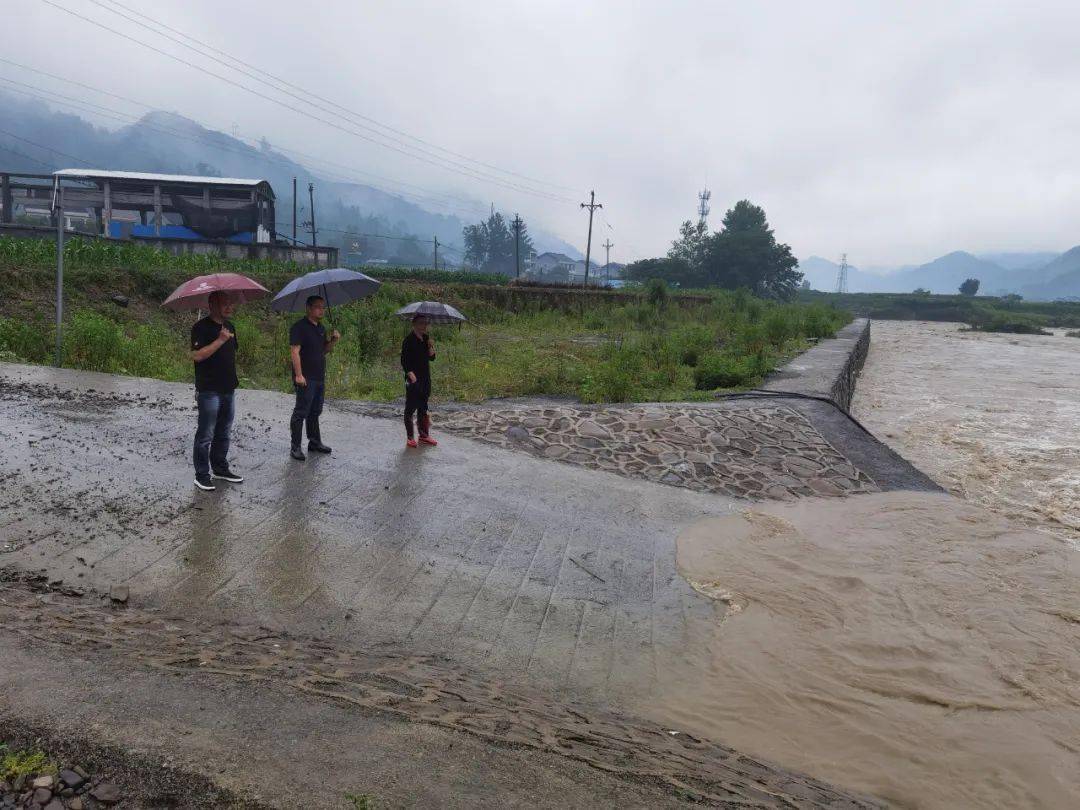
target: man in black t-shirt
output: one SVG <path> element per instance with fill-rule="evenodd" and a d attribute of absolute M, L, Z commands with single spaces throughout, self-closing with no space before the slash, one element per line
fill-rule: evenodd
<path fill-rule="evenodd" d="M 325 300 L 319 296 L 310 296 L 306 301 L 306 315 L 291 326 L 290 333 L 291 362 L 296 396 L 295 405 L 290 422 L 291 434 L 291 457 L 303 461 L 306 457 L 301 446 L 303 429 L 306 423 L 309 451 L 331 453 L 331 448 L 322 443 L 319 424 L 319 416 L 322 410 L 325 385 L 325 357 L 340 338 L 340 333 L 335 329 L 328 338 L 325 328 L 321 323 L 325 310 Z"/>
<path fill-rule="evenodd" d="M 211 491 L 215 489 L 214 478 L 240 483 L 243 478 L 230 470 L 227 459 L 231 430 L 234 414 L 234 393 L 238 385 L 236 370 L 236 352 L 238 347 L 234 325 L 227 319 L 234 313 L 235 305 L 227 293 L 215 290 L 209 297 L 209 316 L 197 322 L 191 329 L 191 357 L 194 362 L 198 423 L 194 444 L 195 485 L 202 490 Z"/>
<path fill-rule="evenodd" d="M 418 446 L 413 430 L 413 417 L 415 413 L 420 443 L 433 446 L 437 444 L 436 440 L 430 436 L 430 417 L 428 413 L 428 401 L 431 390 L 430 363 L 435 359 L 435 345 L 427 331 L 429 322 L 425 316 L 417 315 L 412 322 L 412 328 L 403 341 L 400 360 L 402 369 L 405 375 L 405 404 L 404 419 L 407 436 L 407 447 L 414 448 Z"/>

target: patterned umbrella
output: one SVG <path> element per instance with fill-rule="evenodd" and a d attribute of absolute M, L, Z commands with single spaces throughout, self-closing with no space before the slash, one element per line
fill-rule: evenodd
<path fill-rule="evenodd" d="M 242 275 L 233 273 L 215 273 L 194 278 L 181 285 L 163 302 L 162 306 L 173 311 L 183 311 L 209 309 L 208 298 L 211 293 L 217 291 L 227 292 L 236 302 L 243 303 L 269 294 L 269 290 L 258 283 Z"/>
<path fill-rule="evenodd" d="M 412 303 L 398 310 L 395 315 L 405 321 L 412 321 L 417 315 L 423 315 L 432 323 L 439 324 L 462 323 L 467 322 L 467 318 L 459 311 L 450 305 L 439 302 L 422 301 Z"/>
<path fill-rule="evenodd" d="M 271 305 L 274 310 L 279 312 L 304 311 L 308 296 L 315 295 L 322 296 L 328 307 L 340 305 L 374 294 L 381 286 L 380 282 L 361 273 L 344 268 L 332 268 L 314 271 L 291 281 L 275 296 Z"/>

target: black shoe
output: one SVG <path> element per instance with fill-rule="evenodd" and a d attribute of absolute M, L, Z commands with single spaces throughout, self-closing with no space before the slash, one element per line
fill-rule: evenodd
<path fill-rule="evenodd" d="M 297 460 L 302 461 L 306 460 L 306 456 L 302 450 L 299 446 L 293 446 L 290 454 L 292 458 Z"/>
<path fill-rule="evenodd" d="M 333 450 L 331 448 L 320 441 L 309 441 L 308 446 L 308 452 L 317 452 L 326 454 L 330 454 Z"/>
<path fill-rule="evenodd" d="M 237 474 L 227 467 L 223 470 L 219 471 L 213 471 L 212 476 L 214 478 L 228 481 L 234 483 L 242 483 L 244 480 L 243 476 Z"/>
<path fill-rule="evenodd" d="M 194 481 L 196 487 L 205 491 L 214 491 L 216 487 L 213 482 L 211 476 L 208 474 L 199 475 L 197 474 Z"/>

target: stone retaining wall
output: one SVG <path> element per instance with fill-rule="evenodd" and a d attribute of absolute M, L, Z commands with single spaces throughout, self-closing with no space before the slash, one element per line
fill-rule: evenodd
<path fill-rule="evenodd" d="M 865 362 L 870 342 L 870 319 L 862 318 L 856 320 L 838 332 L 834 338 L 824 340 L 798 357 L 770 376 L 762 386 L 764 390 L 777 391 L 828 398 L 845 411 L 849 409 L 854 395 L 857 378 Z"/>

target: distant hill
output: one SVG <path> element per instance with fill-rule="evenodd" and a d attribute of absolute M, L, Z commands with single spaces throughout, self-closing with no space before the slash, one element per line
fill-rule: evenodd
<path fill-rule="evenodd" d="M 978 258 L 995 264 L 1007 270 L 1013 271 L 1020 270 L 1030 270 L 1039 268 L 1051 262 L 1059 256 L 1057 252 L 1039 251 L 1032 252 L 1008 252 L 977 254 Z"/>
<path fill-rule="evenodd" d="M 316 185 L 316 217 L 320 243 L 343 247 L 343 260 L 355 241 L 360 243 L 361 258 L 382 258 L 419 263 L 430 261 L 430 244 L 399 239 L 361 238 L 333 232 L 337 230 L 430 240 L 435 234 L 440 241 L 440 256 L 449 255 L 452 262 L 461 258 L 452 246 L 461 243 L 463 226 L 486 218 L 488 205 L 458 197 L 391 190 L 346 179 L 349 169 L 340 169 L 341 174 L 308 167 L 264 140 L 256 146 L 172 112 L 151 111 L 137 122 L 114 131 L 92 125 L 76 115 L 56 112 L 43 103 L 0 93 L 0 119 L 25 141 L 0 134 L 0 169 L 44 173 L 60 168 L 83 167 L 182 174 L 251 177 L 269 180 L 278 198 L 277 218 L 282 232 L 291 235 L 292 178 L 297 177 L 302 221 L 311 218 L 307 211 L 307 183 Z M 555 250 L 577 257 L 582 254 L 572 245 L 553 235 L 532 227 L 528 230 L 538 251 Z M 298 237 L 303 240 L 311 236 L 300 227 Z"/>
<path fill-rule="evenodd" d="M 1012 273 L 999 265 L 985 260 L 963 251 L 955 251 L 916 268 L 896 274 L 889 279 L 895 291 L 910 292 L 917 288 L 923 288 L 939 294 L 956 294 L 961 284 L 968 278 L 975 278 L 980 280 L 980 294 L 986 295 L 1014 288 Z"/>
<path fill-rule="evenodd" d="M 1075 246 L 1031 274 L 1026 285 L 1021 288 L 1021 294 L 1026 298 L 1041 300 L 1080 296 L 1080 246 Z"/>
<path fill-rule="evenodd" d="M 849 292 L 911 292 L 918 288 L 923 288 L 937 294 L 956 294 L 961 283 L 968 278 L 977 278 L 980 282 L 980 295 L 990 295 L 1020 291 L 1021 287 L 1043 271 L 1030 269 L 1029 261 L 1036 263 L 1048 257 L 1056 261 L 1057 253 L 993 254 L 1003 258 L 1013 269 L 963 251 L 955 251 L 921 265 L 902 267 L 886 275 L 865 272 L 849 266 L 848 286 Z M 800 262 L 800 269 L 815 290 L 835 291 L 838 264 L 819 257 L 813 256 Z"/>

